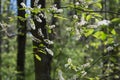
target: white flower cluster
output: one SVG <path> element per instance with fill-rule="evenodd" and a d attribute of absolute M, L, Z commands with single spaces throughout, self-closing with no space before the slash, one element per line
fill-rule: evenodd
<path fill-rule="evenodd" d="M 41 23 L 42 23 L 42 21 L 40 17 L 35 15 L 36 16 L 34 16 L 37 21 Z"/>
<path fill-rule="evenodd" d="M 26 8 L 26 6 L 24 2 L 21 2 L 20 5 L 24 8 Z"/>
<path fill-rule="evenodd" d="M 87 73 L 88 72 L 82 71 L 81 70 L 81 75 L 82 73 L 81 77 L 84 77 Z"/>
<path fill-rule="evenodd" d="M 62 71 L 60 70 L 58 70 L 58 74 L 59 80 L 65 80 L 62 74 Z"/>
<path fill-rule="evenodd" d="M 87 20 L 86 22 L 85 20 L 82 16 L 81 19 L 81 21 L 76 23 L 76 26 L 82 26 L 86 24 L 87 24 Z"/>
<path fill-rule="evenodd" d="M 113 46 L 108 46 L 107 49 L 108 52 L 114 49 Z"/>
<path fill-rule="evenodd" d="M 39 0 L 35 0 L 34 2 L 34 6 L 38 6 L 37 3 L 38 5 Z"/>
<path fill-rule="evenodd" d="M 49 40 L 50 39 L 44 39 L 44 41 L 48 44 L 54 44 L 54 42 Z"/>
<path fill-rule="evenodd" d="M 110 21 L 108 20 L 103 20 L 101 21 L 100 21 L 96 24 L 99 26 L 104 25 L 108 26 L 110 23 Z"/>
<path fill-rule="evenodd" d="M 91 28 L 98 28 L 98 26 L 96 25 L 89 25 L 86 27 Z"/>
<path fill-rule="evenodd" d="M 76 2 L 75 5 L 78 5 L 76 6 L 80 5 L 80 2 Z"/>
<path fill-rule="evenodd" d="M 38 29 L 38 34 L 42 37 L 44 38 L 44 36 L 42 32 L 41 28 Z"/>
<path fill-rule="evenodd" d="M 39 43 L 40 42 L 42 42 L 40 40 L 32 35 L 32 40 Z"/>
<path fill-rule="evenodd" d="M 75 40 L 79 40 L 81 36 L 79 29 L 78 30 L 76 26 L 75 29 Z"/>
<path fill-rule="evenodd" d="M 83 6 L 84 4 L 85 6 L 86 2 L 85 0 L 77 0 L 79 1 L 75 2 L 75 5 L 78 6 L 82 4 Z M 87 5 L 84 7 L 89 6 Z"/>
<path fill-rule="evenodd" d="M 97 28 L 103 25 L 107 26 L 111 23 L 110 22 L 109 20 L 100 20 L 102 21 L 98 21 L 97 23 L 90 25 L 86 26 L 89 28 Z"/>
<path fill-rule="evenodd" d="M 52 57 L 54 55 L 53 51 L 50 49 L 46 47 L 45 49 Z"/>
<path fill-rule="evenodd" d="M 35 30 L 36 28 L 35 29 L 35 24 L 33 20 L 34 19 L 29 19 L 28 22 L 28 26 L 30 26 L 30 30 L 31 29 Z"/>
<path fill-rule="evenodd" d="M 50 10 L 57 13 L 62 13 L 63 11 L 63 9 L 58 9 L 56 4 L 54 4 Z"/>
<path fill-rule="evenodd" d="M 55 25 L 50 25 L 49 28 L 51 29 L 55 28 Z"/>
<path fill-rule="evenodd" d="M 86 64 L 81 65 L 82 68 L 90 67 L 90 63 L 86 63 Z"/>
<path fill-rule="evenodd" d="M 80 18 L 76 15 L 73 15 L 74 20 L 75 19 L 76 19 Z"/>
<path fill-rule="evenodd" d="M 43 6 L 41 4 L 36 7 L 39 9 Z"/>

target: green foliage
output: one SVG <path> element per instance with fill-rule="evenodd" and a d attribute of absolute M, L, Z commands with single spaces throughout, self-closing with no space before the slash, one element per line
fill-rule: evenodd
<path fill-rule="evenodd" d="M 35 54 L 35 56 L 37 59 L 37 60 L 41 61 L 41 59 L 39 55 Z"/>
<path fill-rule="evenodd" d="M 71 80 L 100 80 L 105 77 L 108 76 L 107 78 L 110 80 L 113 80 L 120 77 L 118 76 L 119 75 L 114 73 L 114 70 L 119 72 L 118 64 L 119 66 L 119 60 L 120 54 L 119 49 L 120 51 L 119 43 L 120 45 L 120 40 L 119 27 L 120 19 L 117 14 L 117 12 L 119 12 L 118 4 L 120 1 L 118 0 L 109 0 L 106 4 L 107 4 L 107 8 L 106 9 L 104 3 L 100 4 L 102 0 L 80 0 L 76 2 L 67 0 L 62 0 L 61 3 L 61 7 L 59 10 L 55 5 L 51 5 L 53 4 L 53 0 L 52 1 L 48 0 L 46 5 L 48 6 L 44 9 L 38 8 L 40 7 L 30 8 L 26 7 L 21 9 L 23 9 L 28 10 L 35 14 L 37 14 L 40 12 L 44 12 L 45 14 L 38 15 L 34 16 L 34 20 L 29 17 L 33 15 L 26 13 L 24 18 L 18 16 L 15 19 L 19 18 L 20 20 L 24 21 L 30 18 L 29 23 L 30 21 L 31 27 L 31 29 L 35 30 L 36 29 L 34 21 L 35 20 L 42 22 L 40 18 L 37 18 L 40 16 L 45 18 L 47 22 L 46 28 L 48 32 L 48 34 L 46 35 L 53 34 L 54 36 L 54 43 L 50 40 L 48 40 L 44 39 L 44 42 L 48 44 L 53 44 L 53 48 L 52 50 L 47 47 L 44 46 L 46 45 L 41 44 L 38 46 L 43 48 L 45 48 L 38 51 L 41 53 L 46 54 L 45 49 L 49 54 L 53 56 L 52 69 L 51 76 L 53 80 L 57 80 L 60 79 L 60 75 L 66 80 L 70 79 Z M 16 65 L 16 45 L 14 40 L 8 40 L 13 41 L 10 45 L 15 44 L 14 50 L 7 54 L 8 53 L 3 53 L 2 56 L 2 75 L 5 80 L 8 78 L 14 80 L 17 72 L 15 67 Z M 36 46 L 32 46 L 31 37 L 28 40 L 26 52 L 26 80 L 34 80 L 34 73 L 33 58 L 31 57 L 35 56 L 40 62 L 42 60 L 40 56 L 36 54 L 31 56 L 32 52 L 32 48 L 36 48 Z M 8 14 L 5 13 L 2 15 L 4 19 L 2 23 L 9 24 L 17 22 L 13 19 L 13 16 L 8 17 Z M 55 22 L 53 25 L 51 20 L 52 20 L 54 16 L 55 20 Z M 103 11 L 101 10 L 109 9 L 110 7 L 110 11 Z M 104 65 L 104 61 L 109 61 L 105 64 Z M 114 74 L 115 75 L 113 75 L 109 77 L 110 74 Z M 40 34 L 42 34 L 42 31 L 40 31 Z M 105 69 L 105 73 L 101 73 L 104 71 Z"/>
<path fill-rule="evenodd" d="M 103 31 L 97 31 L 93 36 L 96 38 L 101 40 L 105 40 L 107 36 Z"/>

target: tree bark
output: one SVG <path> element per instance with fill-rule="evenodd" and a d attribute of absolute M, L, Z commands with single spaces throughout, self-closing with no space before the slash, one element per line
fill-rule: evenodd
<path fill-rule="evenodd" d="M 1 66 L 2 60 L 1 59 L 2 47 L 1 48 L 2 43 L 2 39 L 1 30 L 1 26 L 0 28 L 0 80 L 2 80 L 2 76 L 1 73 L 2 75 L 1 70 Z M 1 0 L 0 1 L 0 22 L 1 20 Z"/>
<path fill-rule="evenodd" d="M 23 21 L 18 18 L 18 29 L 17 42 L 18 43 L 17 50 L 18 48 L 17 53 L 17 69 L 18 73 L 17 76 L 17 80 L 25 80 L 25 69 L 24 71 L 25 65 L 25 53 L 26 39 L 26 21 Z M 20 8 L 22 8 L 21 4 L 20 6 L 21 2 L 26 2 L 23 0 L 19 0 L 17 1 L 18 11 L 18 16 L 25 18 L 25 10 L 20 10 Z"/>
<path fill-rule="evenodd" d="M 33 39 L 33 44 L 34 48 L 33 49 L 34 57 L 35 71 L 35 80 L 51 80 L 50 76 L 51 64 L 52 56 L 49 54 L 48 53 L 45 49 L 46 47 L 49 48 L 49 44 L 45 44 L 47 43 L 43 40 L 46 39 L 48 39 L 47 31 L 45 25 L 46 27 L 46 21 L 44 17 L 40 16 L 38 16 L 38 15 L 42 13 L 44 16 L 44 14 L 45 13 L 41 12 L 37 14 L 32 13 L 33 17 L 32 15 L 32 18 L 35 24 L 35 30 L 31 29 L 31 32 L 34 37 L 35 38 L 39 40 L 39 43 L 38 41 L 34 41 Z M 45 0 L 39 0 L 37 4 L 37 5 L 41 5 L 41 8 L 45 8 Z M 35 16 L 37 16 L 42 20 L 42 22 L 38 22 L 35 18 Z M 32 2 L 31 4 L 32 8 L 36 7 L 34 4 L 35 0 L 30 1 Z M 44 37 L 38 34 L 38 33 L 41 28 L 41 32 L 43 33 Z M 41 59 L 40 61 L 36 56 L 36 55 L 40 57 Z M 44 53 L 42 52 L 40 51 L 44 51 Z M 39 46 L 42 45 L 44 46 Z"/>

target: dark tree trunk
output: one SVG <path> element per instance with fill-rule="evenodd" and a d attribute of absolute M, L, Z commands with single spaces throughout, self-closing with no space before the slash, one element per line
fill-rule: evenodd
<path fill-rule="evenodd" d="M 2 44 L 2 36 L 0 31 L 0 80 L 2 80 L 2 79 L 1 66 L 2 61 L 1 57 L 2 51 L 2 46 L 1 48 Z M 1 30 L 1 29 L 0 28 L 0 30 Z"/>
<path fill-rule="evenodd" d="M 38 48 L 34 48 L 34 55 L 38 55 L 41 59 L 41 61 L 40 61 L 35 57 L 34 56 L 35 68 L 35 80 L 51 80 L 50 76 L 51 64 L 51 54 L 50 56 L 47 52 L 46 54 L 39 52 L 39 50 L 43 50 L 44 48 L 43 47 L 39 47 L 40 43 L 35 43 L 37 42 L 33 41 L 33 46 L 36 46 Z M 41 44 L 42 44 L 42 43 L 41 42 Z"/>
<path fill-rule="evenodd" d="M 1 70 L 1 66 L 2 60 L 1 59 L 2 47 L 1 48 L 2 43 L 2 39 L 1 30 L 1 25 L 0 28 L 0 80 L 2 80 Z M 1 0 L 0 1 L 0 22 L 1 20 Z"/>
<path fill-rule="evenodd" d="M 46 25 L 46 21 L 44 17 L 40 16 L 37 16 L 42 13 L 44 16 L 44 14 L 45 13 L 41 12 L 37 14 L 32 13 L 33 17 L 32 15 L 32 18 L 35 24 L 35 30 L 31 29 L 31 32 L 34 37 L 35 38 L 39 41 L 33 41 L 33 44 L 34 48 L 33 48 L 35 67 L 35 80 L 48 80 L 52 79 L 50 77 L 51 63 L 52 56 L 49 54 L 48 53 L 45 48 L 47 48 L 45 47 L 49 48 L 49 44 L 47 44 L 44 40 L 44 39 L 48 39 L 47 32 L 45 25 Z M 45 8 L 45 0 L 39 0 L 37 4 L 38 5 L 42 5 L 41 8 Z M 36 18 L 35 20 L 35 16 L 39 17 L 42 21 L 43 22 L 38 22 Z M 34 4 L 35 0 L 30 1 L 32 2 L 32 7 L 36 7 Z M 42 36 L 38 33 L 39 31 L 40 29 L 42 33 L 43 33 L 44 37 Z M 40 61 L 37 57 L 39 56 L 41 59 Z M 42 52 L 40 51 L 44 51 L 44 53 Z M 39 46 L 42 45 L 44 46 Z"/>
<path fill-rule="evenodd" d="M 25 80 L 25 73 L 24 69 L 25 63 L 25 53 L 26 39 L 26 21 L 23 21 L 18 18 L 18 32 L 17 39 L 18 45 L 17 50 L 18 48 L 17 55 L 17 69 L 18 73 L 17 76 L 17 80 Z M 25 18 L 25 10 L 20 10 L 20 8 L 22 8 L 21 4 L 20 6 L 21 2 L 26 2 L 23 0 L 19 0 L 17 1 L 18 11 L 18 16 Z"/>

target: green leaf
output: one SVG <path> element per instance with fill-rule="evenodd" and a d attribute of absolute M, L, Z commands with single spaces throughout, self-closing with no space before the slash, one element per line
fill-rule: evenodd
<path fill-rule="evenodd" d="M 67 20 L 67 18 L 65 18 L 59 15 L 54 15 L 54 17 L 64 20 Z"/>
<path fill-rule="evenodd" d="M 33 46 L 33 49 L 37 48 L 37 46 Z"/>
<path fill-rule="evenodd" d="M 90 36 L 94 31 L 94 29 L 88 29 L 88 31 L 87 29 L 85 33 L 84 33 L 86 37 Z"/>
<path fill-rule="evenodd" d="M 104 40 L 108 37 L 107 36 L 103 31 L 97 31 L 93 36 L 98 39 L 103 40 Z"/>
<path fill-rule="evenodd" d="M 20 16 L 18 16 L 18 19 L 22 20 L 20 21 L 25 21 L 26 19 Z"/>
<path fill-rule="evenodd" d="M 115 29 L 112 29 L 111 33 L 114 35 L 116 35 L 116 33 Z"/>
<path fill-rule="evenodd" d="M 31 15 L 27 13 L 26 13 L 25 16 L 25 18 L 27 18 Z"/>
<path fill-rule="evenodd" d="M 41 53 L 47 54 L 44 52 L 46 51 L 41 50 L 37 50 Z"/>
<path fill-rule="evenodd" d="M 86 18 L 87 22 L 88 21 L 93 17 L 90 15 L 88 15 Z"/>
<path fill-rule="evenodd" d="M 115 18 L 110 21 L 113 23 L 120 23 L 120 18 Z"/>
<path fill-rule="evenodd" d="M 46 46 L 43 44 L 38 45 L 41 47 L 42 47 Z"/>
<path fill-rule="evenodd" d="M 39 55 L 35 54 L 36 60 L 37 58 L 40 62 L 41 60 L 41 59 Z"/>
<path fill-rule="evenodd" d="M 110 60 L 115 63 L 116 61 L 116 59 L 114 57 L 110 57 Z"/>
<path fill-rule="evenodd" d="M 114 38 L 108 38 L 107 41 L 104 42 L 105 45 L 114 43 Z"/>
<path fill-rule="evenodd" d="M 101 9 L 102 8 L 102 4 L 100 3 L 96 3 L 93 5 Z"/>

